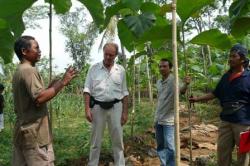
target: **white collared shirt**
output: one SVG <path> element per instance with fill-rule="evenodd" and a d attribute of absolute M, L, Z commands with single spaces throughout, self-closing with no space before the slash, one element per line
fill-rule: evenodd
<path fill-rule="evenodd" d="M 99 62 L 92 66 L 89 70 L 86 79 L 84 87 L 84 92 L 87 92 L 97 100 L 99 101 L 103 101 L 107 102 L 108 101 L 112 101 L 115 99 L 122 99 L 129 94 L 127 89 L 126 80 L 126 75 L 125 70 L 121 65 L 115 64 L 112 67 L 110 71 L 103 65 L 103 62 Z"/>

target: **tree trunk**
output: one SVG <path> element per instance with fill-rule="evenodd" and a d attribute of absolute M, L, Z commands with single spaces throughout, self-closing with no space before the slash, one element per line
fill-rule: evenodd
<path fill-rule="evenodd" d="M 52 80 L 52 0 L 50 0 L 49 15 L 49 69 L 50 67 L 49 74 L 49 84 Z M 49 120 L 51 131 L 52 133 L 52 124 L 53 126 L 52 121 L 53 117 L 52 110 L 52 102 L 49 102 Z"/>
<path fill-rule="evenodd" d="M 148 61 L 148 57 L 146 54 L 146 65 L 147 75 L 148 83 L 149 93 L 150 103 L 153 104 L 153 100 L 152 89 L 151 79 L 150 74 Z"/>
<path fill-rule="evenodd" d="M 176 28 L 177 30 L 176 23 L 176 0 L 173 0 L 172 5 L 172 43 L 173 59 L 174 69 L 174 73 L 175 81 L 174 79 L 175 85 L 175 91 L 174 89 L 175 95 L 174 103 L 175 117 L 175 134 L 176 152 L 175 157 L 176 166 L 180 166 L 180 146 L 179 127 L 179 91 L 178 72 L 178 67 L 177 48 L 177 33 Z"/>

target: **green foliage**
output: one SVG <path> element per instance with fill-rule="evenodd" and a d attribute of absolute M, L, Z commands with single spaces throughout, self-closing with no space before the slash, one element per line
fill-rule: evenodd
<path fill-rule="evenodd" d="M 89 59 L 90 51 L 93 44 L 94 40 L 97 36 L 97 32 L 98 30 L 96 26 L 92 23 L 88 23 L 88 22 L 85 18 L 84 9 L 82 8 L 78 8 L 74 11 L 72 11 L 65 14 L 60 17 L 60 24 L 61 22 L 60 30 L 62 34 L 66 37 L 66 47 L 65 51 L 69 53 L 71 58 L 73 59 L 74 63 L 73 65 L 79 70 L 81 70 L 86 64 Z"/>
<path fill-rule="evenodd" d="M 231 34 L 236 38 L 240 38 L 240 39 L 249 34 L 250 30 L 250 17 L 241 17 L 237 19 L 234 23 L 231 28 Z"/>
<path fill-rule="evenodd" d="M 77 0 L 80 2 L 87 8 L 91 15 L 93 19 L 97 26 L 97 27 L 101 28 L 104 22 L 104 14 L 103 14 L 104 12 L 103 5 L 101 1 L 102 0 Z"/>
<path fill-rule="evenodd" d="M 133 32 L 135 36 L 139 37 L 142 36 L 143 33 L 148 30 L 152 27 L 156 19 L 156 17 L 151 13 L 142 13 L 142 14 L 134 16 L 128 16 L 124 18 L 124 20 L 129 29 Z"/>
<path fill-rule="evenodd" d="M 181 19 L 183 23 L 184 26 L 184 24 L 188 18 L 192 17 L 195 14 L 200 11 L 203 7 L 208 5 L 214 2 L 214 0 L 194 0 L 196 1 L 190 0 L 178 0 L 177 3 L 177 12 Z"/>
<path fill-rule="evenodd" d="M 22 15 L 25 10 L 31 6 L 34 2 L 33 0 L 28 0 L 24 1 L 16 0 L 8 1 L 10 0 L 0 0 L 0 17 L 2 24 L 1 28 L 0 29 L 0 57 L 2 57 L 5 63 L 10 63 L 12 59 L 13 55 L 13 52 L 12 54 L 14 40 L 24 31 L 24 24 L 22 20 Z"/>
<path fill-rule="evenodd" d="M 72 5 L 71 0 L 63 0 L 65 1 L 57 0 L 46 0 L 44 1 L 48 3 L 52 2 L 53 5 L 56 12 L 56 13 L 60 13 L 63 14 L 67 12 L 70 8 Z"/>
<path fill-rule="evenodd" d="M 222 33 L 217 29 L 210 29 L 212 30 L 205 31 L 194 37 L 190 42 L 194 44 L 204 45 L 206 44 L 211 46 L 214 47 L 224 50 L 226 49 L 230 49 L 232 47 L 233 43 L 233 41 L 230 36 L 227 35 Z"/>

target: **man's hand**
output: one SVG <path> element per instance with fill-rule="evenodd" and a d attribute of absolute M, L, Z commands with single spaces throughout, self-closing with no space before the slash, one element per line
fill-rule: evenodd
<path fill-rule="evenodd" d="M 122 127 L 125 123 L 126 125 L 126 123 L 128 119 L 128 113 L 126 112 L 122 112 L 121 121 L 121 123 Z"/>
<path fill-rule="evenodd" d="M 93 121 L 92 114 L 90 109 L 86 109 L 85 112 L 85 116 L 87 120 L 91 123 Z"/>
<path fill-rule="evenodd" d="M 191 96 L 189 98 L 189 102 L 192 103 L 197 102 L 198 101 L 197 97 Z"/>
<path fill-rule="evenodd" d="M 73 67 L 69 66 L 66 71 L 63 77 L 62 82 L 63 80 L 63 85 L 66 86 L 68 85 L 71 80 L 75 77 L 76 77 L 77 73 L 77 72 Z"/>

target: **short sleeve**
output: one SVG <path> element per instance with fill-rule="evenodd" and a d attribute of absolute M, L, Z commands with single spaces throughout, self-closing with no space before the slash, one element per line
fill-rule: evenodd
<path fill-rule="evenodd" d="M 44 87 L 42 79 L 40 75 L 35 68 L 29 68 L 25 70 L 24 69 L 23 77 L 24 83 L 27 90 L 33 100 L 36 100 L 37 96 L 38 97 L 42 90 L 44 90 Z"/>
<path fill-rule="evenodd" d="M 93 68 L 91 66 L 88 71 L 84 85 L 84 87 L 83 92 L 87 92 L 87 93 L 91 94 L 92 85 L 91 72 Z"/>

